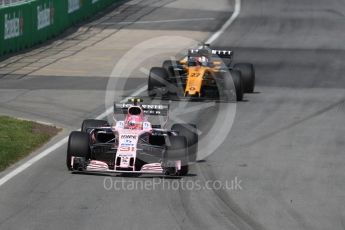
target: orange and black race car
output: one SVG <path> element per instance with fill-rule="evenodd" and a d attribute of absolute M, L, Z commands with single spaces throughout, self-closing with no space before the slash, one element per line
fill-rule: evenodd
<path fill-rule="evenodd" d="M 198 49 L 192 49 L 188 50 L 188 55 L 184 58 L 178 61 L 174 61 L 170 60 L 164 61 L 162 67 L 155 67 L 151 68 L 148 81 L 148 88 L 149 96 L 154 97 L 159 96 L 163 98 L 169 98 L 173 95 L 184 98 L 199 99 L 216 99 L 228 101 L 236 100 L 241 102 L 244 93 L 253 93 L 255 85 L 255 76 L 254 65 L 247 63 L 240 63 L 231 65 L 233 57 L 233 52 L 226 50 L 214 50 L 209 48 L 209 45 L 203 45 Z"/>

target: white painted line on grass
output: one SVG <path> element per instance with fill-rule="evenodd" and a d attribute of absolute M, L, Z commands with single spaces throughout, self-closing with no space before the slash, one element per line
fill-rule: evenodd
<path fill-rule="evenodd" d="M 28 168 L 35 163 L 51 153 L 62 146 L 67 143 L 68 139 L 68 137 L 64 138 L 53 145 L 49 147 L 26 162 L 19 166 L 17 168 L 10 172 L 0 179 L 0 187 L 8 181 Z M 211 43 L 218 39 L 232 23 L 233 23 L 240 13 L 241 7 L 241 0 L 235 0 L 235 4 L 234 11 L 232 15 L 228 21 L 214 34 L 205 42 L 207 43 Z M 113 111 L 113 108 L 108 108 L 105 112 L 96 117 L 96 119 L 101 119 L 105 117 Z M 135 92 L 132 96 L 137 96 L 143 92 L 147 89 L 147 86 L 143 86 Z M 128 97 L 121 101 L 122 102 L 128 101 L 127 100 L 131 97 Z M 185 19 L 181 19 L 179 20 L 183 20 Z"/>

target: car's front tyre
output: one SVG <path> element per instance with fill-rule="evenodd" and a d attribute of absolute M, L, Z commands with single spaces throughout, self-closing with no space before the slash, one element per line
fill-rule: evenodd
<path fill-rule="evenodd" d="M 72 157 L 81 158 L 85 160 L 89 159 L 90 153 L 89 140 L 89 136 L 87 133 L 78 131 L 73 131 L 69 136 L 68 145 L 67 150 L 66 163 L 68 170 L 78 170 L 78 166 L 74 164 L 72 166 Z"/>
<path fill-rule="evenodd" d="M 169 80 L 169 76 L 167 71 L 166 70 L 166 69 L 159 67 L 154 67 L 152 68 L 151 68 L 148 80 L 148 95 L 152 98 L 156 97 L 157 96 L 162 96 L 160 97 L 167 95 L 168 91 L 169 84 L 170 84 Z"/>

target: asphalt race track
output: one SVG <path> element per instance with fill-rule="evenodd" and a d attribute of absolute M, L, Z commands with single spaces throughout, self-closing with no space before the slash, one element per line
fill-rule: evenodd
<path fill-rule="evenodd" d="M 212 155 L 192 166 L 189 177 L 181 179 L 105 177 L 106 176 L 70 174 L 65 167 L 66 144 L 62 146 L 0 186 L 0 230 L 23 229 L 214 229 L 268 230 L 281 229 L 345 229 L 345 223 L 345 169 L 345 84 L 343 59 L 345 61 L 345 2 L 338 0 L 284 0 L 242 0 L 240 14 L 234 23 L 212 44 L 218 48 L 235 50 L 235 60 L 253 62 L 256 68 L 257 84 L 256 93 L 245 96 L 245 101 L 237 104 L 235 119 L 230 133 Z M 0 113 L 48 122 L 65 128 L 64 132 L 48 145 L 53 144 L 66 136 L 70 130 L 77 129 L 83 119 L 97 116 L 105 111 L 105 92 L 110 74 L 115 64 L 131 49 L 142 42 L 162 36 L 180 36 L 200 42 L 206 40 L 222 26 L 232 15 L 235 1 L 179 0 L 135 0 L 126 2 L 99 16 L 94 20 L 69 31 L 59 39 L 26 53 L 14 56 L 0 62 Z M 127 95 L 146 84 L 146 75 L 137 71 L 131 78 L 117 77 L 118 82 L 123 82 Z M 209 123 L 218 122 L 214 115 L 223 110 L 208 108 L 199 111 L 191 119 L 199 119 L 199 127 L 204 133 L 209 127 Z M 161 182 L 155 189 L 116 189 L 110 185 L 144 183 Z M 168 55 L 160 54 L 145 62 L 145 68 L 158 64 Z M 215 185 L 204 189 L 182 189 L 181 184 L 209 184 Z M 237 186 L 217 187 L 219 183 L 223 184 L 235 181 Z M 170 50 L 166 52 L 173 56 L 181 50 Z M 1 178 L 12 170 L 15 166 L 0 174 Z M 176 183 L 180 185 L 176 190 L 172 187 Z M 230 122 L 224 118 L 223 123 Z"/>

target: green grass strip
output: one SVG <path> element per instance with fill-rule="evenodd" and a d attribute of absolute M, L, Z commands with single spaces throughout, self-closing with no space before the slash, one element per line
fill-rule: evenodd
<path fill-rule="evenodd" d="M 61 130 L 55 127 L 39 124 L 31 121 L 21 120 L 16 119 L 5 116 L 0 116 L 0 172 L 6 168 L 29 154 L 33 151 L 37 149 L 47 142 Z"/>

